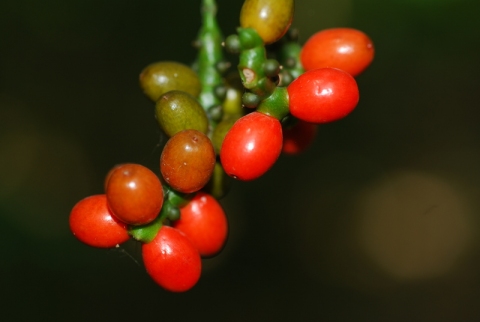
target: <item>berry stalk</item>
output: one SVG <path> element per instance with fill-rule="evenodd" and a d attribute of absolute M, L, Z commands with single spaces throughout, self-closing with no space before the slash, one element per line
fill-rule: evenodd
<path fill-rule="evenodd" d="M 216 89 L 223 85 L 223 81 L 222 72 L 225 66 L 224 61 L 222 44 L 223 38 L 222 34 L 217 22 L 216 17 L 217 8 L 215 0 L 202 0 L 202 25 L 198 34 L 197 43 L 199 50 L 196 63 L 198 70 L 198 74 L 201 84 L 201 91 L 199 97 L 199 101 L 209 117 L 211 123 L 210 127 L 212 131 L 219 119 L 218 113 L 215 108 L 220 107 L 222 102 L 216 93 Z"/>

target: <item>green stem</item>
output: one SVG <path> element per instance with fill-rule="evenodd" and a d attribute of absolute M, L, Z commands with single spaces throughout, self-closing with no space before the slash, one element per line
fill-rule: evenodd
<path fill-rule="evenodd" d="M 168 206 L 164 203 L 160 212 L 160 213 L 155 220 L 145 225 L 135 226 L 131 226 L 128 231 L 129 235 L 136 240 L 146 243 L 151 242 L 156 236 L 158 232 L 161 228 L 168 215 Z"/>
<path fill-rule="evenodd" d="M 221 101 L 215 93 L 215 88 L 223 84 L 222 76 L 217 67 L 224 61 L 222 45 L 223 37 L 217 22 L 216 17 L 217 6 L 214 0 L 202 0 L 202 25 L 198 37 L 198 42 L 200 46 L 197 58 L 198 73 L 202 86 L 201 92 L 199 98 L 200 103 L 207 113 L 208 116 L 210 108 L 221 105 Z M 216 124 L 213 124 L 213 129 Z"/>
<path fill-rule="evenodd" d="M 159 214 L 155 220 L 145 225 L 133 226 L 130 227 L 128 232 L 136 240 L 146 243 L 150 242 L 154 239 L 166 220 L 175 220 L 179 218 L 180 208 L 188 204 L 195 194 L 183 194 L 171 189 L 169 186 L 165 185 L 164 188 L 165 193 L 162 208 Z"/>
<path fill-rule="evenodd" d="M 272 94 L 276 86 L 270 77 L 266 76 L 264 68 L 266 61 L 267 63 L 266 50 L 263 41 L 258 34 L 253 28 L 239 28 L 237 30 L 241 48 L 238 68 L 244 87 L 259 97 L 260 101 L 266 98 Z"/>
<path fill-rule="evenodd" d="M 181 208 L 182 207 L 189 203 L 193 197 L 194 197 L 195 193 L 191 193 L 189 194 L 185 193 L 181 193 L 172 189 L 168 186 L 168 191 L 166 195 L 166 197 L 168 201 L 172 206 Z"/>
<path fill-rule="evenodd" d="M 288 115 L 289 111 L 289 99 L 288 92 L 286 87 L 276 87 L 274 92 L 260 103 L 257 108 L 257 111 L 271 116 L 281 120 Z"/>

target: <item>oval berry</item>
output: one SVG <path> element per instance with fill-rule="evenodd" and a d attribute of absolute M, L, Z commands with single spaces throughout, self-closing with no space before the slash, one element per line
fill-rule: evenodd
<path fill-rule="evenodd" d="M 341 69 L 349 73 L 353 76 L 356 76 L 366 69 L 374 58 L 374 48 L 372 40 L 363 32 L 352 28 L 333 28 L 320 31 L 309 38 L 302 48 L 300 57 L 303 67 L 307 70 L 330 67 Z"/>
<path fill-rule="evenodd" d="M 181 63 L 170 61 L 161 61 L 149 65 L 140 73 L 140 85 L 145 94 L 153 101 L 156 102 L 160 96 L 169 91 L 174 90 L 180 90 L 188 93 L 197 98 L 201 90 L 201 85 L 198 75 L 189 67 Z"/>
<path fill-rule="evenodd" d="M 159 213 L 163 204 L 163 189 L 160 181 L 156 174 L 149 169 L 139 164 L 124 164 L 114 167 L 109 175 L 106 192 L 109 207 L 117 218 L 126 223 L 132 225 L 141 225 L 146 224 L 154 220 Z"/>
<path fill-rule="evenodd" d="M 173 222 L 173 226 L 183 232 L 193 243 L 202 257 L 210 257 L 216 255 L 223 247 L 227 238 L 228 230 L 227 218 L 223 209 L 216 199 L 212 196 L 203 192 L 199 192 L 195 196 L 188 204 L 180 209 L 181 216 L 179 220 Z"/>
<path fill-rule="evenodd" d="M 147 272 L 154 281 L 163 288 L 169 291 L 176 292 L 183 292 L 192 288 L 199 280 L 201 273 L 201 259 L 197 250 L 193 244 L 183 233 L 176 229 L 168 226 L 162 226 L 155 238 L 149 243 L 142 244 L 142 255 L 144 264 Z"/>
<path fill-rule="evenodd" d="M 117 164 L 117 165 L 111 168 L 105 177 L 104 182 L 104 189 L 105 193 L 107 189 L 107 185 L 110 178 L 112 174 L 115 170 L 118 167 L 124 165 L 122 164 Z"/>
<path fill-rule="evenodd" d="M 74 206 L 70 214 L 69 221 L 70 228 L 74 236 L 82 242 L 90 246 L 102 248 L 110 248 L 129 240 L 126 224 L 120 221 L 114 217 L 108 207 L 105 194 L 89 196 L 81 200 Z"/>
<path fill-rule="evenodd" d="M 237 179 L 246 181 L 255 179 L 261 176 L 272 167 L 280 155 L 282 147 L 282 128 L 280 122 L 275 118 L 259 112 L 253 112 L 238 119 L 226 135 L 223 142 L 220 153 L 221 162 L 227 174 Z"/>
<path fill-rule="evenodd" d="M 329 68 L 322 68 L 308 71 L 301 75 L 288 86 L 289 101 L 290 113 L 299 119 L 313 123 L 325 123 L 334 121 L 342 118 L 349 114 L 356 106 L 359 100 L 359 92 L 357 84 L 354 78 L 348 73 L 339 69 Z"/>
<path fill-rule="evenodd" d="M 164 179 L 174 190 L 185 193 L 190 193 L 195 192 L 203 188 L 210 178 L 213 172 L 216 158 L 213 146 L 209 138 L 204 134 L 196 130 L 185 130 L 176 134 L 168 140 L 162 152 L 160 160 L 160 167 L 161 173 Z"/>
<path fill-rule="evenodd" d="M 166 134 L 170 137 L 181 131 L 189 129 L 194 129 L 207 134 L 209 124 L 207 116 L 204 110 L 197 100 L 191 95 L 183 91 L 174 90 L 166 93 L 161 96 L 156 103 L 155 110 L 155 116 L 159 125 Z"/>
<path fill-rule="evenodd" d="M 251 28 L 255 29 L 266 45 L 277 41 L 286 33 L 292 21 L 294 12 L 294 0 L 246 0 L 242 7 L 240 15 L 240 25 L 244 28 Z"/>

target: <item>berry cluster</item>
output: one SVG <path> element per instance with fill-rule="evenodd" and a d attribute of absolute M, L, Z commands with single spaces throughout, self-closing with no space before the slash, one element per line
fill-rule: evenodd
<path fill-rule="evenodd" d="M 304 151 L 314 138 L 318 124 L 335 121 L 348 115 L 358 104 L 359 93 L 355 77 L 365 69 L 373 59 L 374 51 L 372 41 L 363 33 L 354 29 L 340 28 L 321 31 L 314 35 L 302 46 L 297 43 L 296 31 L 290 30 L 294 9 L 294 0 L 245 0 L 240 15 L 240 26 L 235 34 L 224 39 L 216 22 L 216 5 L 214 0 L 202 0 L 203 22 L 195 45 L 198 49 L 198 58 L 191 67 L 178 62 L 164 61 L 149 65 L 140 73 L 140 84 L 143 91 L 155 104 L 155 116 L 161 129 L 169 138 L 162 151 L 159 164 L 160 176 L 141 164 L 126 163 L 115 166 L 106 176 L 104 194 L 93 195 L 78 202 L 70 213 L 70 229 L 79 240 L 93 247 L 114 247 L 132 238 L 142 243 L 142 258 L 147 272 L 157 284 L 169 291 L 180 292 L 188 290 L 196 284 L 201 274 L 201 259 L 219 254 L 226 241 L 228 232 L 227 217 L 217 200 L 227 193 L 230 179 L 253 180 L 261 176 L 272 167 L 281 153 L 294 154 Z M 236 71 L 229 71 L 231 64 L 224 59 L 224 50 L 239 56 Z"/>

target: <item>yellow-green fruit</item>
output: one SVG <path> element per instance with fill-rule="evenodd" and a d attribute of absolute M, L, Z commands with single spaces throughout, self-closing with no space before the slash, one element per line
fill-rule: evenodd
<path fill-rule="evenodd" d="M 232 177 L 226 174 L 220 162 L 216 162 L 213 173 L 209 181 L 203 190 L 207 192 L 217 199 L 217 200 L 223 198 L 228 192 L 230 188 L 232 180 Z"/>
<path fill-rule="evenodd" d="M 219 154 L 225 136 L 230 129 L 236 121 L 237 120 L 243 115 L 240 114 L 236 114 L 238 115 L 229 115 L 223 119 L 220 123 L 218 123 L 213 132 L 212 137 L 212 143 L 214 147 L 216 153 Z"/>
<path fill-rule="evenodd" d="M 245 0 L 240 15 L 240 25 L 244 28 L 254 28 L 263 40 L 265 44 L 270 44 L 277 41 L 286 33 L 292 22 L 294 11 L 294 0 Z"/>
<path fill-rule="evenodd" d="M 198 75 L 188 66 L 177 62 L 167 61 L 160 62 L 154 63 L 146 67 L 140 74 L 140 85 L 145 94 L 153 101 L 156 102 L 160 96 L 169 91 L 176 90 L 180 90 L 188 93 L 197 98 L 201 89 L 201 84 Z"/>
<path fill-rule="evenodd" d="M 203 108 L 193 96 L 183 91 L 174 90 L 164 94 L 157 100 L 155 108 L 155 115 L 159 125 L 166 134 L 170 137 L 183 130 L 192 129 L 199 131 L 206 134 L 208 130 L 208 118 Z"/>
<path fill-rule="evenodd" d="M 240 90 L 233 88 L 228 88 L 227 90 L 225 99 L 222 105 L 223 105 L 223 110 L 224 114 L 239 114 L 243 113 L 242 102 L 242 94 L 243 94 Z"/>

